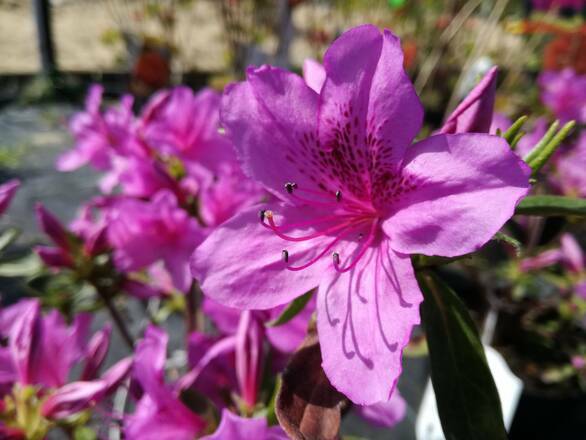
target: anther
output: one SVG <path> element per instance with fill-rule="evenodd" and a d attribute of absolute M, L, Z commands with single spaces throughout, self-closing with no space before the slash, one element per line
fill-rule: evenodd
<path fill-rule="evenodd" d="M 332 256 L 333 258 L 333 262 L 335 265 L 339 265 L 340 263 L 340 258 L 338 253 L 336 252 L 334 252 Z"/>
<path fill-rule="evenodd" d="M 288 262 L 289 258 L 289 254 L 287 250 L 282 250 L 282 260 L 286 263 Z"/>
<path fill-rule="evenodd" d="M 266 213 L 266 210 L 260 210 L 259 213 L 259 217 L 262 223 L 264 221 Z"/>
<path fill-rule="evenodd" d="M 294 193 L 293 192 L 293 190 L 297 188 L 297 184 L 293 182 L 289 182 L 285 184 L 285 190 L 290 194 Z"/>
<path fill-rule="evenodd" d="M 338 201 L 339 203 L 342 197 L 342 194 L 340 190 L 339 190 L 337 191 L 336 191 L 335 195 L 337 203 Z"/>

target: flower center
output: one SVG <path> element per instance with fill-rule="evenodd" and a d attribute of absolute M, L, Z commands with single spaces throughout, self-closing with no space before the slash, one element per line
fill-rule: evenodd
<path fill-rule="evenodd" d="M 283 240 L 293 242 L 302 242 L 316 239 L 327 236 L 332 238 L 318 254 L 304 264 L 297 266 L 288 265 L 287 269 L 293 271 L 303 270 L 311 266 L 329 253 L 331 253 L 334 268 L 339 272 L 346 272 L 354 268 L 377 238 L 377 234 L 380 228 L 379 223 L 380 216 L 377 211 L 361 202 L 344 198 L 340 189 L 332 195 L 322 192 L 300 188 L 295 182 L 288 182 L 283 186 L 292 199 L 301 204 L 332 211 L 326 215 L 314 217 L 300 222 L 277 225 L 275 221 L 273 212 L 269 210 L 260 210 L 260 220 L 262 225 L 270 230 Z M 335 246 L 343 239 L 357 242 L 357 246 L 348 260 L 346 266 L 341 265 L 342 257 L 339 252 L 334 251 Z M 307 235 L 294 236 L 287 233 L 293 229 L 311 227 L 315 230 Z M 290 255 L 286 249 L 282 251 L 282 260 L 288 264 Z"/>

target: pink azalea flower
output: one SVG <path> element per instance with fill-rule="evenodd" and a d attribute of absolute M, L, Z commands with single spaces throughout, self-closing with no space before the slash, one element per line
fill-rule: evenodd
<path fill-rule="evenodd" d="M 20 181 L 16 179 L 13 179 L 1 185 L 0 186 L 0 215 L 2 215 L 8 208 L 16 192 L 20 186 Z"/>
<path fill-rule="evenodd" d="M 40 229 L 54 242 L 55 246 L 35 246 L 34 250 L 46 265 L 53 268 L 74 267 L 74 263 L 73 256 L 76 252 L 76 247 L 81 247 L 86 256 L 90 257 L 96 255 L 104 250 L 107 246 L 105 235 L 105 226 L 94 223 L 87 219 L 83 220 L 79 219 L 74 222 L 74 228 L 80 225 L 78 229 L 79 234 L 74 233 L 63 226 L 59 220 L 40 203 L 34 207 Z M 82 210 L 82 216 L 89 215 Z"/>
<path fill-rule="evenodd" d="M 234 334 L 212 339 L 196 332 L 190 335 L 190 364 L 192 368 L 188 374 L 180 381 L 181 388 L 193 387 L 200 390 L 217 402 L 219 407 L 225 406 L 226 402 L 222 402 L 220 396 L 225 395 L 232 391 L 236 391 L 241 401 L 250 409 L 255 407 L 257 400 L 264 361 L 264 328 L 256 315 L 249 311 L 244 311 L 239 316 L 237 328 Z"/>
<path fill-rule="evenodd" d="M 572 235 L 565 233 L 560 240 L 560 247 L 547 250 L 533 257 L 523 259 L 520 264 L 520 270 L 525 271 L 529 271 L 538 270 L 549 267 L 560 262 L 568 271 L 579 274 L 583 272 L 585 268 L 585 261 L 584 254 L 579 244 Z"/>
<path fill-rule="evenodd" d="M 242 172 L 239 165 L 235 164 L 226 164 L 219 169 L 214 179 L 206 181 L 201 187 L 199 194 L 201 216 L 206 225 L 210 227 L 215 227 L 221 224 L 230 218 L 236 213 L 243 209 L 257 204 L 267 197 L 266 191 L 263 190 L 261 186 L 246 177 Z"/>
<path fill-rule="evenodd" d="M 529 170 L 512 152 L 504 139 L 484 134 L 437 135 L 410 146 L 421 125 L 423 110 L 412 85 L 404 71 L 399 39 L 387 30 L 382 35 L 374 26 L 364 25 L 344 33 L 326 52 L 324 64 L 327 76 L 319 95 L 299 77 L 286 71 L 268 66 L 247 70 L 247 81 L 230 86 L 224 94 L 221 118 L 229 139 L 233 140 L 245 172 L 262 184 L 282 202 L 269 203 L 259 217 L 258 209 L 247 209 L 217 228 L 196 251 L 192 259 L 192 273 L 208 296 L 227 306 L 249 309 L 269 309 L 287 302 L 318 285 L 317 321 L 325 372 L 334 386 L 358 404 L 372 404 L 390 399 L 400 372 L 402 348 L 408 343 L 412 327 L 420 322 L 418 306 L 422 299 L 408 255 L 413 254 L 455 256 L 473 252 L 486 243 L 513 214 L 516 203 L 527 194 Z"/>
<path fill-rule="evenodd" d="M 125 195 L 132 197 L 145 198 L 151 197 L 160 190 L 165 189 L 173 190 L 178 196 L 180 193 L 177 183 L 170 177 L 165 169 L 154 158 L 129 155 L 124 156 L 113 156 L 111 162 L 111 169 L 101 180 L 99 184 L 100 189 L 103 193 L 108 194 L 112 193 L 116 188 L 120 188 L 120 192 Z"/>
<path fill-rule="evenodd" d="M 243 418 L 236 415 L 225 408 L 222 412 L 222 416 L 220 424 L 215 432 L 211 435 L 203 437 L 202 440 L 248 440 L 252 439 L 259 440 L 286 440 L 289 438 L 279 426 L 268 426 L 266 418 Z"/>
<path fill-rule="evenodd" d="M 179 399 L 180 388 L 165 384 L 165 372 L 164 368 L 168 338 L 164 331 L 153 326 L 149 326 L 146 331 L 144 339 L 138 343 L 136 350 L 133 371 L 133 376 L 141 386 L 143 394 L 136 406 L 135 413 L 124 418 L 124 430 L 125 438 L 129 440 L 191 440 L 199 434 L 205 426 L 204 420 L 187 408 Z"/>
<path fill-rule="evenodd" d="M 493 116 L 496 91 L 497 72 L 497 68 L 493 66 L 485 75 L 482 79 L 448 117 L 439 133 L 449 134 L 462 133 L 488 133 L 490 129 Z"/>
<path fill-rule="evenodd" d="M 116 389 L 129 371 L 131 359 L 124 359 L 116 364 L 101 377 L 97 377 L 97 373 L 105 358 L 109 343 L 110 329 L 106 328 L 94 336 L 86 348 L 85 340 L 90 323 L 89 315 L 78 315 L 71 326 L 67 327 L 58 312 L 54 310 L 43 317 L 38 300 L 22 300 L 14 305 L 0 310 L 0 335 L 8 341 L 6 348 L 0 348 L 0 383 L 4 392 L 8 392 L 12 384 L 29 385 L 38 386 L 47 398 L 43 403 L 42 412 L 45 417 L 56 418 L 65 418 L 96 404 Z M 68 383 L 74 365 L 83 361 L 80 381 Z"/>
<path fill-rule="evenodd" d="M 56 166 L 59 171 L 71 171 L 88 164 L 99 170 L 108 170 L 111 165 L 111 159 L 114 154 L 143 153 L 143 147 L 137 143 L 134 134 L 134 116 L 132 112 L 133 98 L 127 95 L 123 97 L 118 108 L 109 108 L 103 115 L 100 111 L 103 91 L 103 87 L 99 85 L 92 85 L 86 99 L 86 109 L 73 117 L 70 124 L 70 129 L 76 141 L 74 148 L 66 152 L 59 157 Z"/>
<path fill-rule="evenodd" d="M 586 163 L 586 132 L 582 132 L 579 137 L 576 145 L 567 153 L 562 155 L 558 160 L 556 164 L 557 170 L 557 182 L 562 192 L 567 195 L 582 197 L 586 197 Z"/>
<path fill-rule="evenodd" d="M 79 412 L 92 407 L 116 390 L 127 376 L 132 365 L 132 359 L 129 357 L 121 360 L 115 364 L 103 374 L 100 378 L 90 381 L 85 381 L 81 380 L 67 384 L 54 392 L 44 401 L 41 410 L 44 417 L 57 419 L 66 418 Z"/>
<path fill-rule="evenodd" d="M 586 123 L 586 75 L 578 75 L 571 68 L 567 68 L 559 72 L 551 71 L 545 71 L 540 74 L 538 81 L 542 91 L 541 98 L 544 103 L 563 124 L 571 120 L 575 120 L 579 123 Z"/>
<path fill-rule="evenodd" d="M 404 419 L 407 409 L 407 404 L 397 389 L 392 395 L 390 399 L 386 402 L 381 402 L 373 405 L 363 406 L 358 405 L 353 408 L 358 414 L 372 425 L 380 427 L 393 427 Z"/>
<path fill-rule="evenodd" d="M 176 289 L 186 292 L 190 284 L 190 279 L 188 267 L 189 256 L 204 237 L 202 230 L 195 219 L 179 206 L 176 198 L 170 191 L 164 190 L 156 194 L 151 201 L 144 201 L 136 199 L 124 198 L 114 203 L 108 214 L 109 219 L 108 234 L 109 241 L 113 247 L 116 264 L 120 270 L 128 272 L 142 269 L 160 260 L 164 262 L 165 267 L 172 277 Z"/>
<path fill-rule="evenodd" d="M 148 145 L 165 155 L 175 156 L 181 159 L 191 172 L 197 174 L 206 174 L 217 170 L 220 164 L 234 161 L 234 155 L 231 144 L 219 132 L 219 115 L 220 95 L 210 89 L 205 89 L 196 94 L 188 87 L 177 87 L 172 89 L 164 91 L 153 97 L 143 112 L 141 133 Z"/>
<path fill-rule="evenodd" d="M 273 347 L 282 353 L 289 354 L 297 349 L 305 337 L 310 318 L 315 309 L 315 300 L 313 297 L 302 311 L 290 321 L 285 324 L 274 327 L 265 327 L 264 331 L 268 340 Z M 224 306 L 206 297 L 203 303 L 203 311 L 212 321 L 222 334 L 227 335 L 233 335 L 237 333 L 242 311 L 238 309 Z M 264 311 L 258 310 L 253 311 L 254 317 L 260 322 L 265 323 L 278 318 L 284 310 L 287 305 L 281 305 L 269 310 Z"/>

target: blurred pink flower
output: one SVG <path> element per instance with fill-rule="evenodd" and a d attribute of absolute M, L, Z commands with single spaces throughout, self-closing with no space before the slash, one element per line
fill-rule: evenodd
<path fill-rule="evenodd" d="M 86 347 L 86 338 L 91 318 L 85 314 L 77 315 L 71 326 L 67 326 L 58 312 L 54 310 L 43 317 L 38 300 L 30 299 L 0 310 L 0 336 L 8 341 L 6 347 L 0 347 L 0 389 L 7 392 L 13 384 L 38 386 L 47 397 L 43 404 L 42 412 L 46 417 L 63 418 L 85 409 L 103 399 L 115 389 L 126 376 L 130 366 L 130 359 L 123 359 L 99 378 L 97 373 L 104 361 L 110 339 L 110 329 L 106 328 L 95 335 Z M 82 367 L 81 381 L 68 383 L 74 365 L 80 363 Z"/>
<path fill-rule="evenodd" d="M 220 424 L 217 429 L 213 434 L 203 437 L 201 440 L 286 440 L 289 438 L 285 433 L 280 426 L 268 426 L 266 418 L 262 417 L 258 418 L 245 418 L 237 416 L 225 408 L 222 412 Z"/>
<path fill-rule="evenodd" d="M 99 85 L 94 85 L 90 88 L 86 101 L 86 107 L 85 111 L 75 114 L 70 123 L 70 130 L 76 140 L 74 148 L 62 154 L 58 159 L 56 165 L 59 171 L 71 171 L 88 164 L 99 170 L 108 170 L 111 166 L 112 156 L 116 154 L 144 154 L 144 148 L 138 143 L 134 135 L 135 123 L 132 111 L 133 100 L 131 96 L 127 95 L 122 98 L 118 107 L 112 107 L 101 113 L 100 109 L 103 92 L 103 87 Z"/>
<path fill-rule="evenodd" d="M 577 75 L 571 68 L 567 68 L 559 72 L 551 71 L 545 71 L 540 74 L 538 81 L 541 88 L 541 98 L 544 103 L 561 123 L 565 123 L 571 120 L 581 123 L 586 123 L 586 75 Z"/>
<path fill-rule="evenodd" d="M 152 325 L 147 328 L 144 338 L 137 344 L 133 369 L 133 376 L 142 389 L 142 396 L 136 405 L 134 413 L 124 417 L 124 435 L 127 440 L 192 440 L 205 428 L 205 421 L 185 406 L 179 398 L 180 388 L 176 386 L 165 384 L 165 363 L 168 338 L 164 331 Z"/>
<path fill-rule="evenodd" d="M 406 414 L 407 408 L 407 404 L 397 389 L 388 401 L 368 406 L 355 405 L 353 408 L 359 415 L 374 426 L 385 427 L 392 427 L 403 420 Z"/>
<path fill-rule="evenodd" d="M 557 173 L 556 180 L 562 192 L 567 195 L 571 196 L 586 197 L 586 131 L 583 131 L 580 135 L 576 144 L 569 152 L 561 155 L 557 161 Z"/>
<path fill-rule="evenodd" d="M 16 192 L 20 186 L 20 181 L 16 179 L 13 179 L 1 185 L 0 186 L 0 215 L 2 215 L 8 208 Z"/>
<path fill-rule="evenodd" d="M 178 205 L 176 197 L 170 191 L 164 190 L 159 192 L 149 201 L 127 198 L 122 198 L 116 201 L 108 212 L 108 239 L 114 250 L 115 261 L 120 270 L 127 272 L 140 270 L 158 261 L 163 261 L 167 271 L 171 274 L 175 287 L 181 291 L 186 292 L 191 282 L 188 269 L 189 257 L 195 248 L 204 239 L 204 234 L 197 221 Z"/>
<path fill-rule="evenodd" d="M 200 176 L 214 175 L 222 164 L 234 162 L 235 158 L 232 146 L 226 138 L 219 133 L 219 115 L 220 95 L 210 89 L 205 89 L 195 94 L 187 87 L 182 86 L 161 92 L 150 100 L 142 114 L 140 132 L 146 143 L 152 148 L 167 156 L 175 156 L 182 160 L 189 174 Z"/>

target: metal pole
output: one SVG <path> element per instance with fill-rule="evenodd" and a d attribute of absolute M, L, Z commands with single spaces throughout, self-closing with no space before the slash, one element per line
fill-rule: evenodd
<path fill-rule="evenodd" d="M 39 48 L 42 72 L 47 75 L 51 75 L 56 71 L 55 54 L 52 36 L 50 2 L 50 0 L 32 0 L 37 31 L 38 45 Z"/>

